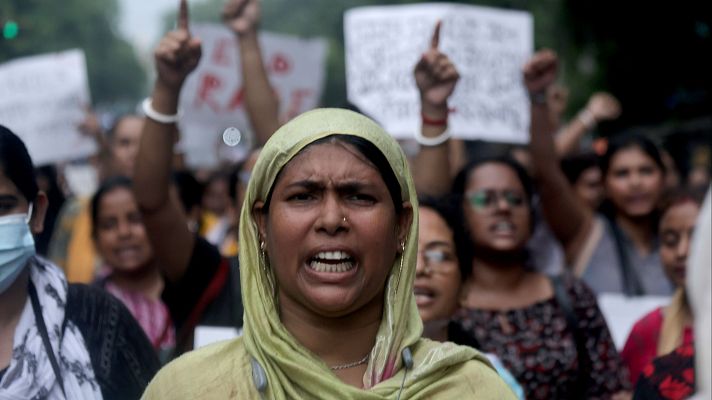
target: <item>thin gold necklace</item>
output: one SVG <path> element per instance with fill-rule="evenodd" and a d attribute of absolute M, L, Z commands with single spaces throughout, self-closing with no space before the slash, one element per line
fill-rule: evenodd
<path fill-rule="evenodd" d="M 352 368 L 363 364 L 367 362 L 369 358 L 370 354 L 371 353 L 368 353 L 361 359 L 357 361 L 345 364 L 333 366 L 328 367 L 333 371 Z"/>

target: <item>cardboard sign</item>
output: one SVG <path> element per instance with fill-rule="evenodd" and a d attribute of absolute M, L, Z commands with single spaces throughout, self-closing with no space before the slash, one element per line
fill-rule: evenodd
<path fill-rule="evenodd" d="M 621 351 L 635 323 L 647 314 L 659 307 L 668 305 L 671 301 L 670 297 L 662 296 L 650 296 L 628 297 L 622 294 L 614 293 L 603 293 L 598 296 L 599 307 L 605 318 L 615 345 Z"/>
<path fill-rule="evenodd" d="M 82 50 L 70 50 L 62 52 L 40 55 L 16 59 L 0 65 L 0 124 L 4 125 L 21 137 L 27 147 L 35 165 L 42 165 L 56 162 L 82 158 L 95 153 L 97 144 L 91 139 L 80 134 L 78 127 L 85 117 L 85 107 L 90 106 L 90 99 L 85 58 Z"/>
<path fill-rule="evenodd" d="M 420 129 L 420 106 L 418 92 L 413 75 L 414 67 L 428 47 L 436 22 L 443 20 L 439 48 L 452 59 L 461 76 L 449 103 L 451 110 L 449 126 L 454 137 L 516 143 L 527 143 L 529 135 L 529 102 L 522 80 L 521 68 L 533 51 L 533 24 L 531 15 L 524 12 L 458 4 L 438 3 L 398 6 L 386 6 L 355 8 L 346 12 L 344 24 L 345 34 L 347 90 L 349 100 L 365 113 L 379 122 L 396 138 L 412 138 L 415 131 Z"/>
<path fill-rule="evenodd" d="M 192 34 L 202 40 L 202 58 L 200 64 L 187 80 L 181 94 L 180 104 L 183 114 L 180 124 L 182 136 L 181 145 L 186 154 L 189 166 L 214 167 L 218 161 L 218 153 L 223 153 L 226 146 L 223 142 L 223 132 L 230 127 L 236 127 L 243 135 L 240 145 L 232 149 L 238 153 L 226 156 L 238 159 L 246 154 L 252 144 L 251 130 L 244 107 L 245 102 L 237 40 L 234 34 L 222 25 L 212 24 L 201 24 L 190 27 Z M 324 85 L 327 44 L 324 39 L 303 39 L 292 36 L 264 32 L 260 34 L 260 42 L 265 66 L 271 83 L 280 100 L 280 118 L 285 121 L 318 105 Z"/>

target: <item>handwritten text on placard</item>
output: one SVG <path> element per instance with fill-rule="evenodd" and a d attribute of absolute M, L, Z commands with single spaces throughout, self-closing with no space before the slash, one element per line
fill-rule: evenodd
<path fill-rule="evenodd" d="M 413 69 L 422 53 L 427 49 L 437 19 L 443 21 L 439 48 L 451 58 L 460 72 L 461 78 L 450 101 L 450 128 L 454 136 L 508 142 L 528 142 L 529 109 L 521 75 L 521 67 L 533 51 L 532 19 L 529 13 L 457 4 L 438 3 L 401 6 L 366 7 L 349 10 L 345 17 L 346 63 L 349 100 L 364 112 L 377 120 L 396 138 L 409 138 L 420 126 L 420 109 L 418 93 L 413 76 Z"/>

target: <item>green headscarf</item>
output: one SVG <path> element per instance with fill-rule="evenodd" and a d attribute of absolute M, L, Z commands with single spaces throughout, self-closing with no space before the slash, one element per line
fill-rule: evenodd
<path fill-rule="evenodd" d="M 395 399 L 401 386 L 404 370 L 401 359 L 402 349 L 410 348 L 414 357 L 414 367 L 407 373 L 403 398 L 409 398 L 437 380 L 443 379 L 449 367 L 456 366 L 474 358 L 481 359 L 474 349 L 421 339 L 422 325 L 414 299 L 412 287 L 416 268 L 418 219 L 417 212 L 417 198 L 406 158 L 396 141 L 373 121 L 358 113 L 339 109 L 317 109 L 297 117 L 279 129 L 265 145 L 252 173 L 241 215 L 239 231 L 240 247 L 241 283 L 244 307 L 244 344 L 248 353 L 266 372 L 268 384 L 266 397 L 276 399 L 310 398 L 371 399 Z M 252 207 L 256 201 L 265 201 L 279 173 L 287 163 L 306 146 L 320 139 L 334 134 L 353 135 L 373 143 L 386 157 L 398 180 L 403 201 L 409 201 L 415 211 L 402 256 L 397 258 L 387 279 L 382 320 L 363 380 L 364 390 L 342 383 L 324 363 L 295 339 L 280 321 L 276 295 L 273 290 L 276 286 L 274 273 L 260 253 L 258 228 L 252 214 Z"/>

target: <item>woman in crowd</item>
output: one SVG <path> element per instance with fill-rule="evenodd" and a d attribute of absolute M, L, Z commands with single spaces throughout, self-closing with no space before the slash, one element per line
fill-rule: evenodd
<path fill-rule="evenodd" d="M 584 265 L 582 269 L 576 272 L 596 293 L 613 292 L 635 295 L 652 294 L 663 295 L 670 294 L 672 289 L 662 271 L 656 241 L 657 205 L 663 189 L 665 169 L 657 147 L 645 137 L 633 134 L 616 137 L 611 140 L 602 161 L 602 172 L 607 198 L 604 204 L 604 217 L 599 217 L 576 196 L 560 169 L 552 136 L 553 132 L 545 94 L 547 89 L 556 79 L 558 64 L 556 55 L 548 50 L 537 52 L 524 69 L 525 85 L 531 96 L 531 153 L 537 176 L 544 214 L 554 234 L 563 245 L 569 266 Z"/>
<path fill-rule="evenodd" d="M 656 357 L 670 353 L 677 347 L 683 345 L 691 345 L 693 341 L 692 324 L 693 320 L 685 287 L 687 263 L 692 236 L 703 199 L 701 193 L 680 190 L 669 196 L 662 212 L 659 225 L 660 255 L 666 275 L 677 289 L 670 304 L 652 311 L 635 324 L 628 338 L 621 354 L 629 369 L 631 381 L 634 386 L 644 367 Z"/>
<path fill-rule="evenodd" d="M 240 235 L 241 280 L 245 315 L 244 337 L 190 353 L 168 366 L 147 389 L 146 398 L 192 398 L 209 395 L 255 398 L 261 394 L 269 398 L 404 398 L 425 397 L 511 398 L 511 392 L 475 350 L 420 340 L 421 324 L 413 298 L 416 248 L 417 222 L 410 207 L 417 202 L 404 155 L 394 140 L 373 122 L 361 115 L 343 110 L 326 109 L 309 112 L 281 127 L 263 148 L 249 184 L 241 218 Z M 222 382 L 210 387 L 199 382 Z"/>
<path fill-rule="evenodd" d="M 154 347 L 163 358 L 168 356 L 175 344 L 175 334 L 173 325 L 168 309 L 161 299 L 163 280 L 146 233 L 138 206 L 134 198 L 130 179 L 123 177 L 114 177 L 104 181 L 95 194 L 91 203 L 92 231 L 95 245 L 104 264 L 101 273 L 106 274 L 97 281 L 98 285 L 122 301 L 142 327 Z"/>
<path fill-rule="evenodd" d="M 65 277 L 58 267 L 35 256 L 33 233 L 42 232 L 44 214 L 47 208 L 47 198 L 37 187 L 32 161 L 22 141 L 5 127 L 0 126 L 0 397 L 18 399 L 41 398 L 91 399 L 112 398 L 137 398 L 158 368 L 157 358 L 140 327 L 121 303 L 103 291 L 80 285 L 68 285 Z"/>
<path fill-rule="evenodd" d="M 530 265 L 526 245 L 534 227 L 531 203 L 533 192 L 532 184 L 524 169 L 509 157 L 491 157 L 473 161 L 455 177 L 453 195 L 458 206 L 455 221 L 463 221 L 456 228 L 457 249 L 464 281 L 459 302 L 461 307 L 453 317 L 463 330 L 477 342 L 480 350 L 497 355 L 523 386 L 527 399 L 607 398 L 628 386 L 624 369 L 594 295 L 583 283 L 567 274 L 559 278 L 551 279 L 536 271 L 536 266 Z"/>
<path fill-rule="evenodd" d="M 459 291 L 461 284 L 461 279 L 450 212 L 446 211 L 448 207 L 441 202 L 428 199 L 419 199 L 419 210 L 418 254 L 414 290 L 417 306 L 424 325 L 423 337 L 442 342 L 448 341 L 477 348 L 478 344 L 456 324 L 450 321 L 458 305 Z M 524 398 L 523 389 L 494 354 L 485 354 L 520 400 Z"/>

